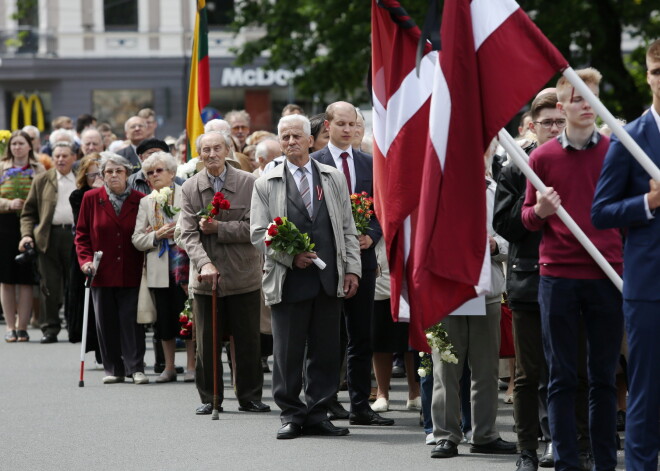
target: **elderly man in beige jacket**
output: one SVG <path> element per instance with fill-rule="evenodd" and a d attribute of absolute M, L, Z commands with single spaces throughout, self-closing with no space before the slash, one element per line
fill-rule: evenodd
<path fill-rule="evenodd" d="M 346 179 L 338 170 L 310 159 L 308 150 L 312 143 L 309 120 L 305 116 L 292 115 L 281 118 L 278 127 L 279 142 L 286 157 L 285 162 L 257 180 L 252 199 L 251 242 L 266 255 L 264 267 L 263 287 L 266 304 L 271 306 L 274 348 L 273 397 L 280 409 L 282 425 L 277 434 L 278 440 L 295 438 L 303 434 L 312 435 L 339 436 L 349 434 L 348 429 L 334 426 L 326 417 L 327 406 L 336 393 L 339 370 L 339 323 L 343 297 L 349 298 L 356 294 L 361 273 L 361 264 L 357 232 L 353 219 Z M 315 253 L 307 252 L 295 255 L 275 251 L 265 246 L 267 228 L 274 218 L 285 216 L 315 243 Z M 300 400 L 303 364 L 305 355 L 305 403 Z M 321 270 L 312 261 L 319 256 L 327 265 Z"/>
<path fill-rule="evenodd" d="M 181 214 L 179 219 L 180 241 L 187 251 L 191 264 L 189 290 L 193 295 L 193 315 L 197 338 L 196 383 L 202 403 L 196 414 L 210 414 L 212 410 L 213 386 L 212 302 L 211 297 L 212 285 L 217 279 L 218 339 L 222 339 L 225 332 L 230 331 L 235 343 L 235 389 L 239 404 L 239 410 L 251 412 L 268 412 L 271 408 L 262 402 L 263 372 L 261 367 L 259 325 L 260 314 L 261 256 L 250 242 L 249 228 L 251 195 L 255 179 L 253 175 L 224 164 L 230 150 L 229 135 L 213 131 L 200 136 L 195 144 L 205 168 L 182 184 Z M 214 218 L 208 220 L 196 214 L 206 207 L 221 190 L 231 207 L 218 213 Z M 219 389 L 222 401 L 222 363 L 218 357 L 219 368 L 218 377 Z"/>

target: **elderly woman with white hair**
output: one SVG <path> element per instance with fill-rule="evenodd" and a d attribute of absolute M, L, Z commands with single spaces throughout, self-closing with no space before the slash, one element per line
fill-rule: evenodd
<path fill-rule="evenodd" d="M 91 291 L 96 317 L 97 332 L 103 365 L 106 375 L 103 379 L 104 384 L 121 383 L 129 375 L 135 384 L 145 384 L 149 382 L 144 372 L 145 336 L 143 327 L 137 323 L 137 303 L 143 263 L 143 253 L 133 247 L 131 240 L 135 228 L 139 205 L 144 194 L 131 189 L 126 182 L 133 168 L 128 160 L 116 154 L 103 151 L 100 169 L 104 182 L 103 186 L 87 191 L 83 197 L 76 229 L 75 245 L 79 264 L 84 274 L 93 273 L 93 259 L 95 251 L 103 251 L 103 256 L 92 283 Z"/>
<path fill-rule="evenodd" d="M 154 337 L 162 341 L 165 360 L 165 369 L 155 381 L 159 383 L 176 381 L 177 377 L 174 361 L 175 353 L 175 339 L 179 331 L 179 315 L 183 310 L 187 291 L 189 263 L 186 253 L 174 243 L 173 234 L 179 215 L 178 209 L 181 205 L 181 187 L 174 181 L 177 165 L 175 158 L 167 152 L 155 152 L 142 162 L 142 170 L 154 192 L 141 200 L 132 241 L 135 248 L 146 253 L 146 261 L 147 285 L 154 297 L 157 317 L 154 327 Z M 190 382 L 194 381 L 195 360 L 192 341 L 186 340 L 187 358 L 187 369 L 183 381 Z"/>

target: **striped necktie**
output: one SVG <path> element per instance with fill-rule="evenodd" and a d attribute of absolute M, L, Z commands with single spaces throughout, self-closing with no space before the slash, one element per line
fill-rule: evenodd
<path fill-rule="evenodd" d="M 299 190 L 304 204 L 307 210 L 310 217 L 312 217 L 312 206 L 310 189 L 309 182 L 307 178 L 306 173 L 304 168 L 300 168 L 296 171 L 298 171 L 300 175 L 300 181 Z"/>

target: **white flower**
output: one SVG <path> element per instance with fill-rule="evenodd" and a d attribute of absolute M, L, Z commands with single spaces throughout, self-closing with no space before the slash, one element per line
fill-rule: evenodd
<path fill-rule="evenodd" d="M 431 333 L 426 333 L 426 337 L 427 339 L 431 339 L 433 338 L 433 334 Z"/>
<path fill-rule="evenodd" d="M 168 186 L 161 188 L 160 193 L 162 195 L 166 195 L 164 196 L 168 197 L 171 195 L 172 191 L 170 187 Z"/>
<path fill-rule="evenodd" d="M 157 199 L 157 198 L 159 194 L 158 190 L 154 190 L 147 196 L 151 199 Z"/>
<path fill-rule="evenodd" d="M 195 158 L 187 162 L 178 166 L 177 171 L 177 176 L 183 179 L 189 178 L 195 174 L 196 166 L 199 159 Z"/>
<path fill-rule="evenodd" d="M 272 236 L 271 236 L 267 233 L 266 232 L 265 241 L 269 241 L 272 240 Z"/>
<path fill-rule="evenodd" d="M 420 377 L 426 377 L 427 375 L 427 373 L 425 369 L 423 368 L 419 368 L 417 372 Z"/>
<path fill-rule="evenodd" d="M 425 353 L 421 351 L 420 350 L 419 355 L 422 359 L 425 355 Z"/>

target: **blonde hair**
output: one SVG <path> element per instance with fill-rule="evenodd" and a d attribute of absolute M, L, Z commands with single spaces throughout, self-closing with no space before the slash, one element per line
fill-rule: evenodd
<path fill-rule="evenodd" d="M 647 51 L 646 56 L 647 60 L 649 59 L 659 61 L 660 59 L 660 39 L 658 39 L 653 42 L 649 47 Z"/>
<path fill-rule="evenodd" d="M 588 85 L 592 85 L 598 87 L 602 78 L 602 74 L 595 68 L 590 67 L 583 69 L 575 70 L 576 74 Z M 563 75 L 558 81 L 556 86 L 557 92 L 557 97 L 559 102 L 565 102 L 569 100 L 572 92 L 573 86 Z"/>

